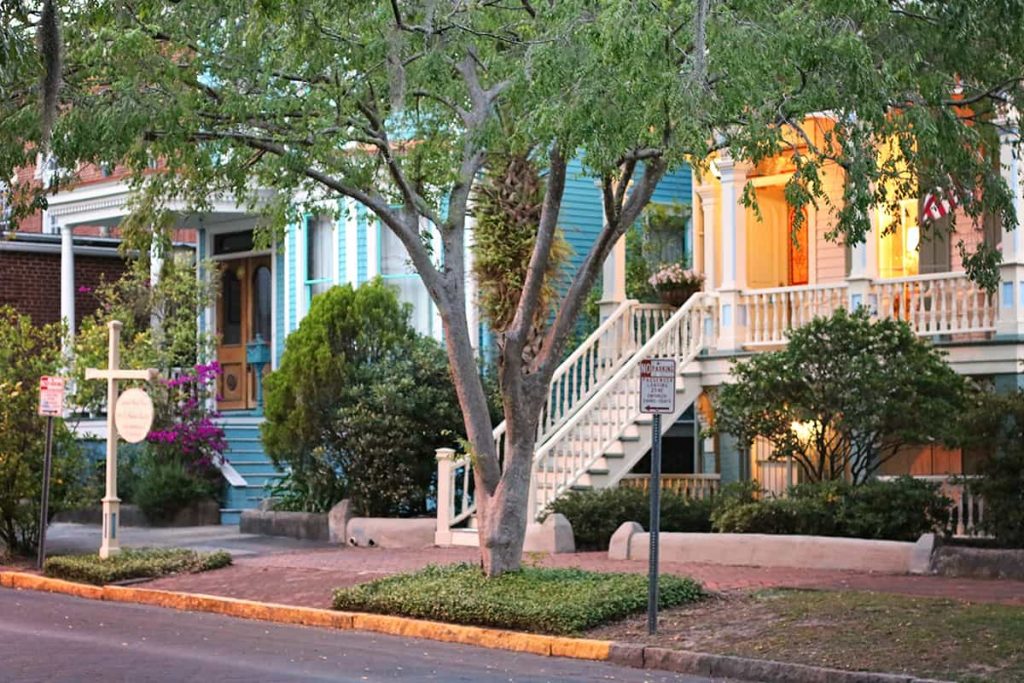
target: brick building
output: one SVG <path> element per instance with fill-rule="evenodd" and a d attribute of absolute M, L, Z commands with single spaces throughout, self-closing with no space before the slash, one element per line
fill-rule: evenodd
<path fill-rule="evenodd" d="M 119 250 L 120 241 L 118 228 L 104 225 L 78 225 L 62 231 L 51 218 L 48 211 L 42 210 L 19 221 L 17 225 L 10 224 L 0 210 L 0 306 L 9 305 L 32 318 L 39 325 L 57 322 L 71 313 L 77 329 L 83 319 L 95 311 L 98 303 L 93 292 L 100 283 L 118 280 L 129 266 Z M 73 189 L 103 188 L 108 185 L 123 182 L 127 174 L 123 168 L 108 169 L 92 165 L 84 165 L 76 173 Z M 43 182 L 37 166 L 19 169 L 13 183 L 15 187 L 38 186 Z M 185 248 L 194 248 L 196 241 L 195 229 L 177 230 L 174 236 L 175 245 Z"/>

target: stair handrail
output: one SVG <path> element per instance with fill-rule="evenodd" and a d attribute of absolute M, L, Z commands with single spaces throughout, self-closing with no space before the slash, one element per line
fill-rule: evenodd
<path fill-rule="evenodd" d="M 655 356 L 676 358 L 679 368 L 695 358 L 705 346 L 704 314 L 713 298 L 698 292 L 673 314 L 665 324 L 614 373 L 560 428 L 537 449 L 533 459 L 528 510 L 535 517 L 542 515 L 548 503 L 573 485 L 594 462 L 639 414 L 639 402 L 635 401 L 633 405 L 611 407 L 625 417 L 605 430 L 608 436 L 598 448 L 573 458 L 570 471 L 566 472 L 564 465 L 561 473 L 567 475 L 553 489 L 553 494 L 544 498 L 540 495 L 538 475 L 549 471 L 543 468 L 552 451 L 607 399 L 615 396 L 621 385 L 627 382 L 638 385 L 638 366 L 643 359 Z"/>
<path fill-rule="evenodd" d="M 569 418 L 586 400 L 632 352 L 635 346 L 632 312 L 642 310 L 657 310 L 657 306 L 644 305 L 635 300 L 625 300 L 619 304 L 605 320 L 556 368 L 550 381 L 538 428 L 537 443 L 541 443 Z M 585 355 L 594 354 L 604 338 L 619 334 L 618 355 L 610 357 L 603 376 L 592 376 L 583 391 L 558 394 L 558 389 L 562 382 L 571 380 L 573 370 Z M 467 453 L 451 458 L 451 477 L 458 478 L 458 469 L 462 467 L 461 505 L 456 513 L 455 500 L 448 501 L 451 508 L 450 525 L 454 526 L 471 516 L 475 511 L 477 505 L 471 500 L 469 467 L 470 459 Z M 494 428 L 492 433 L 499 462 L 503 461 L 506 424 L 504 420 Z M 568 405 L 552 419 L 552 403 L 560 400 Z M 453 497 L 459 495 L 453 482 L 451 489 Z M 625 330 L 614 330 L 625 321 Z"/>

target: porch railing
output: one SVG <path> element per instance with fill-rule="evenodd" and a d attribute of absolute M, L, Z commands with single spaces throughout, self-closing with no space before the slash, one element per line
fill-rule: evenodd
<path fill-rule="evenodd" d="M 919 336 L 928 336 L 989 332 L 995 330 L 997 314 L 997 305 L 994 294 L 989 293 L 967 278 L 964 273 L 943 273 L 877 281 L 872 284 L 871 289 L 879 316 L 892 317 L 906 321 Z"/>
<path fill-rule="evenodd" d="M 847 283 L 785 287 L 745 291 L 741 296 L 740 305 L 745 310 L 748 346 L 774 345 L 784 343 L 786 331 L 803 325 L 820 316 L 827 316 L 847 303 Z"/>
<path fill-rule="evenodd" d="M 892 317 L 907 322 L 917 335 L 929 337 L 960 335 L 987 334 L 995 331 L 998 311 L 996 297 L 967 278 L 964 272 L 912 276 L 903 278 L 873 280 L 869 284 L 864 302 L 876 317 Z M 850 291 L 847 282 L 830 284 L 747 290 L 740 295 L 741 320 L 745 320 L 746 334 L 744 345 L 751 348 L 784 344 L 787 331 L 806 324 L 816 317 L 829 315 L 839 308 L 849 306 Z"/>
<path fill-rule="evenodd" d="M 671 492 L 689 499 L 703 499 L 713 497 L 718 491 L 720 487 L 720 474 L 662 474 L 660 480 L 660 487 L 663 492 Z M 620 486 L 639 489 L 647 492 L 650 488 L 650 474 L 631 474 L 625 476 L 620 482 Z"/>

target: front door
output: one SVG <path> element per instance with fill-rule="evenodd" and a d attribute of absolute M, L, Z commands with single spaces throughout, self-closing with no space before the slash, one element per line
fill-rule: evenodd
<path fill-rule="evenodd" d="M 220 262 L 221 284 L 217 307 L 217 358 L 222 368 L 218 389 L 219 398 L 218 407 L 222 410 L 237 410 L 254 408 L 257 404 L 255 374 L 246 361 L 246 346 L 259 335 L 268 346 L 272 345 L 271 306 L 272 284 L 269 255 L 227 260 Z M 269 372 L 269 366 L 264 366 L 263 373 Z"/>

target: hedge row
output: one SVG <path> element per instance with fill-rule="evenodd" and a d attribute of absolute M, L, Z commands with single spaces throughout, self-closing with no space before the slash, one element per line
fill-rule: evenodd
<path fill-rule="evenodd" d="M 908 477 L 889 481 L 871 481 L 856 486 L 840 482 L 802 484 L 792 487 L 785 498 L 760 497 L 755 481 L 728 485 L 710 500 L 691 500 L 669 492 L 662 493 L 661 530 L 667 532 L 712 532 L 823 535 L 885 540 L 914 541 L 924 533 L 946 531 L 949 521 L 948 500 L 939 493 L 937 485 Z M 581 550 L 606 550 L 611 536 L 623 522 L 634 521 L 649 528 L 649 494 L 638 489 L 612 488 L 594 491 L 574 492 L 554 502 L 550 511 L 565 515 L 572 525 L 577 548 Z"/>

